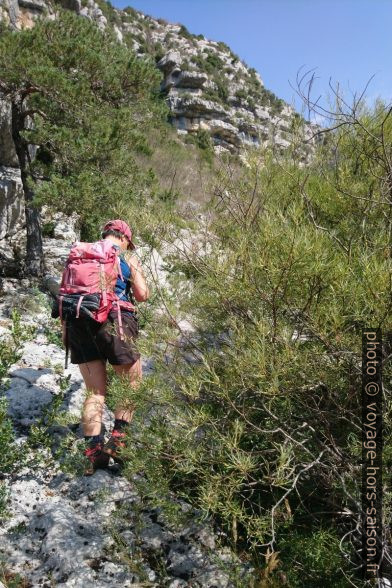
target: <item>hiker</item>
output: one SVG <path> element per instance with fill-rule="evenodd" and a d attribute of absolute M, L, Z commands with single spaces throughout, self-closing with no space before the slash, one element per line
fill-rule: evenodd
<path fill-rule="evenodd" d="M 124 445 L 124 431 L 132 418 L 135 407 L 128 409 L 116 406 L 114 427 L 109 440 L 105 445 L 101 429 L 103 408 L 105 400 L 107 380 L 106 364 L 108 360 L 116 374 L 128 378 L 132 387 L 137 387 L 142 379 L 141 357 L 135 345 L 135 340 L 138 335 L 138 320 L 135 310 L 121 309 L 112 309 L 106 320 L 101 323 L 84 318 L 74 318 L 63 323 L 63 341 L 70 350 L 71 363 L 78 364 L 87 390 L 87 396 L 83 405 L 82 418 L 83 432 L 88 445 L 84 452 L 90 463 L 84 473 L 89 476 L 98 468 L 107 467 L 110 456 L 117 462 L 122 463 L 119 452 Z M 119 250 L 121 268 L 115 284 L 115 294 L 130 307 L 136 301 L 146 301 L 149 297 L 149 290 L 139 260 L 135 254 L 124 253 L 135 249 L 130 228 L 123 220 L 117 219 L 108 222 L 103 228 L 102 239 L 107 240 Z"/>

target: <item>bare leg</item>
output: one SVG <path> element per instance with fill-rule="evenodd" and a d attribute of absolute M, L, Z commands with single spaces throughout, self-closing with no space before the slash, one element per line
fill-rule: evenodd
<path fill-rule="evenodd" d="M 142 368 L 141 359 L 138 359 L 134 364 L 114 365 L 113 364 L 113 368 L 118 375 L 125 377 L 129 380 L 131 386 L 137 389 L 142 379 Z M 133 408 L 117 406 L 115 412 L 115 418 L 123 420 L 130 422 L 131 421 L 136 407 L 134 406 Z"/>
<path fill-rule="evenodd" d="M 79 368 L 85 382 L 87 393 L 83 408 L 82 417 L 83 430 L 85 436 L 91 436 L 100 435 L 101 429 L 103 407 L 105 400 L 107 379 L 106 366 L 106 362 L 102 360 L 97 360 L 79 364 Z"/>

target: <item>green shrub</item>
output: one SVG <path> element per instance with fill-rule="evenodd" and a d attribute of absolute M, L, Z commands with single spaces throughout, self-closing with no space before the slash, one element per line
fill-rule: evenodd
<path fill-rule="evenodd" d="M 217 86 L 217 93 L 220 99 L 223 103 L 227 102 L 228 97 L 229 95 L 229 91 L 227 81 L 223 76 L 218 77 L 218 75 L 214 80 Z"/>
<path fill-rule="evenodd" d="M 248 109 L 249 109 L 254 112 L 256 108 L 256 104 L 255 100 L 249 97 L 247 100 L 247 105 Z"/>
<path fill-rule="evenodd" d="M 202 156 L 204 161 L 211 165 L 213 161 L 214 152 L 213 147 L 213 142 L 210 134 L 208 130 L 204 129 L 198 129 L 196 133 L 188 133 L 185 139 L 185 143 L 190 143 L 195 145 L 201 150 Z"/>
<path fill-rule="evenodd" d="M 193 36 L 184 25 L 181 25 L 180 29 L 178 33 L 181 36 L 185 38 L 190 40 L 193 39 Z"/>
<path fill-rule="evenodd" d="M 169 189 L 165 189 L 161 191 L 160 191 L 158 195 L 158 198 L 163 202 L 172 206 L 175 204 L 178 199 L 180 194 L 175 190 Z"/>
<path fill-rule="evenodd" d="M 127 7 L 121 10 L 126 13 L 126 14 L 131 16 L 135 18 L 136 19 L 138 18 L 138 14 L 136 10 L 134 8 L 130 7 Z"/>
<path fill-rule="evenodd" d="M 42 227 L 42 236 L 45 237 L 53 238 L 54 236 L 54 230 L 56 225 L 54 221 L 50 221 L 48 222 L 43 224 Z"/>
<path fill-rule="evenodd" d="M 133 50 L 135 36 L 131 33 L 126 31 L 123 34 L 123 40 L 125 44 L 129 49 Z"/>
<path fill-rule="evenodd" d="M 192 56 L 191 59 L 192 62 L 199 68 L 204 72 L 205 60 L 201 54 L 200 53 L 196 53 L 198 54 Z"/>
<path fill-rule="evenodd" d="M 214 52 L 210 51 L 207 56 L 205 60 L 205 62 L 208 68 L 208 71 L 213 72 L 211 71 L 218 70 L 223 67 L 223 62 L 219 56 Z"/>
<path fill-rule="evenodd" d="M 226 52 L 230 53 L 231 51 L 230 47 L 225 43 L 225 42 L 222 41 L 218 42 L 218 47 L 222 52 Z"/>
<path fill-rule="evenodd" d="M 205 57 L 199 53 L 193 56 L 192 55 L 192 60 L 195 65 L 202 71 L 211 74 L 220 74 L 223 67 L 223 62 L 215 52 L 206 48 L 203 53 L 208 55 Z"/>
<path fill-rule="evenodd" d="M 0 394 L 2 394 L 2 389 L 6 383 L 5 379 L 8 374 L 10 367 L 20 359 L 22 355 L 21 350 L 24 342 L 30 339 L 35 331 L 34 327 L 23 325 L 21 321 L 21 316 L 17 310 L 13 309 L 11 313 L 11 319 L 12 321 L 9 335 L 4 337 L 0 342 Z M 14 471 L 24 465 L 24 460 L 20 453 L 20 449 L 15 442 L 15 435 L 11 419 L 7 415 L 8 402 L 4 395 L 0 395 L 0 471 L 5 472 L 9 472 Z M 7 500 L 2 490 L 2 501 Z"/>
<path fill-rule="evenodd" d="M 239 88 L 238 90 L 237 88 L 235 95 L 238 100 L 242 101 L 246 101 L 248 98 L 248 93 L 245 88 Z"/>
<path fill-rule="evenodd" d="M 16 466 L 20 467 L 23 465 L 20 453 L 20 449 L 15 442 L 15 436 L 11 419 L 7 415 L 7 408 L 8 404 L 5 397 L 0 396 L 0 471 L 5 473 L 14 471 Z"/>
<path fill-rule="evenodd" d="M 272 109 L 273 113 L 278 114 L 282 109 L 284 105 L 284 101 L 278 98 L 274 93 L 267 89 L 263 87 L 259 98 L 259 102 L 264 106 L 268 106 Z"/>
<path fill-rule="evenodd" d="M 9 501 L 9 492 L 7 488 L 4 483 L 0 483 L 0 522 L 9 516 L 10 516 L 7 510 L 7 508 Z"/>
<path fill-rule="evenodd" d="M 196 133 L 195 137 L 196 141 L 196 143 L 200 149 L 202 149 L 206 150 L 211 149 L 212 144 L 211 137 L 209 131 L 208 131 L 204 129 L 199 129 Z"/>
<path fill-rule="evenodd" d="M 5 562 L 0 560 L 0 581 L 8 588 L 23 588 L 29 585 L 29 581 L 25 578 L 20 575 L 20 574 L 12 572 Z"/>
<path fill-rule="evenodd" d="M 327 588 L 347 588 L 347 579 L 341 574 L 341 568 L 347 567 L 339 547 L 339 539 L 335 529 L 318 529 L 308 535 L 290 527 L 286 536 L 282 538 L 279 544 L 280 555 L 282 562 L 282 572 L 286 575 L 289 586 L 301 588 L 305 586 L 309 588 L 318 588 L 321 584 Z"/>
<path fill-rule="evenodd" d="M 211 253 L 201 256 L 187 248 L 185 256 L 178 252 L 177 269 L 192 281 L 180 302 L 180 312 L 191 317 L 197 333 L 183 338 L 182 346 L 173 340 L 177 332 L 163 323 L 155 322 L 149 335 L 157 344 L 152 353 L 156 367 L 153 380 L 146 380 L 135 398 L 141 407 L 129 446 L 130 471 L 147 463 L 144 493 L 157 502 L 162 501 L 161 487 L 187 500 L 226 533 L 231 546 L 251 559 L 260 577 L 266 574 L 265 558 L 274 553 L 276 567 L 268 572 L 272 585 L 340 586 L 357 581 L 358 554 L 353 554 L 351 545 L 361 541 L 356 529 L 361 494 L 360 407 L 362 328 L 367 325 L 379 325 L 385 333 L 392 333 L 390 248 L 388 244 L 392 222 L 385 194 L 387 166 L 379 136 L 390 146 L 392 119 L 385 123 L 387 106 L 377 112 L 365 113 L 358 122 L 331 132 L 329 142 L 319 147 L 310 165 L 301 167 L 294 146 L 277 159 L 272 148 L 248 153 L 246 169 L 224 161 L 212 188 L 213 196 L 207 210 L 211 215 Z M 384 495 L 385 521 L 390 519 L 392 496 L 388 485 Z M 387 402 L 383 423 L 389 437 L 392 424 L 391 405 Z M 392 377 L 390 358 L 383 367 L 386 382 Z M 390 444 L 384 444 L 385 465 L 391 462 Z M 151 407 L 156 407 L 154 419 L 144 423 Z M 371 190 L 371 205 L 361 200 Z"/>
<path fill-rule="evenodd" d="M 221 103 L 221 100 L 219 95 L 217 91 L 211 88 L 206 88 L 208 89 L 203 90 L 203 98 L 214 102 Z"/>
<path fill-rule="evenodd" d="M 0 383 L 3 378 L 7 376 L 9 368 L 21 358 L 21 350 L 23 343 L 31 338 L 34 334 L 35 328 L 31 326 L 26 327 L 21 322 L 21 317 L 17 309 L 13 309 L 11 313 L 11 324 L 10 335 L 3 337 L 0 343 Z"/>
<path fill-rule="evenodd" d="M 57 319 L 50 319 L 48 324 L 44 326 L 44 331 L 49 343 L 57 345 L 59 347 L 63 347 L 62 338 L 62 329 L 60 321 Z"/>
<path fill-rule="evenodd" d="M 164 56 L 166 52 L 161 43 L 157 42 L 159 43 L 156 43 L 153 50 L 155 61 L 158 62 Z"/>
<path fill-rule="evenodd" d="M 114 8 L 111 3 L 107 0 L 95 0 L 99 7 L 102 11 L 104 15 L 107 19 L 109 23 L 118 25 L 122 25 L 122 20 L 120 15 Z"/>

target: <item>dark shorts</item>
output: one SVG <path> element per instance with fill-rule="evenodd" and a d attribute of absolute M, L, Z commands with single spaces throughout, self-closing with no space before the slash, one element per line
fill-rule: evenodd
<path fill-rule="evenodd" d="M 125 312 L 121 312 L 122 323 L 124 334 L 124 340 L 120 340 L 117 312 L 112 311 L 109 315 L 106 323 L 98 323 L 85 319 L 74 319 L 68 322 L 68 342 L 70 353 L 71 363 L 78 364 L 100 359 L 109 361 L 111 365 L 134 364 L 141 356 L 136 347 L 134 342 L 138 335 L 139 330 L 138 325 L 138 321 L 135 315 Z"/>

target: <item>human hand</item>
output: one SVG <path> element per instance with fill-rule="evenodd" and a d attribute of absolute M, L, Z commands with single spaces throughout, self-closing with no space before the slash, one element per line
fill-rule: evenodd
<path fill-rule="evenodd" d="M 150 295 L 149 291 L 142 268 L 139 258 L 133 254 L 126 259 L 131 269 L 131 280 L 132 288 L 136 301 L 146 301 Z"/>

